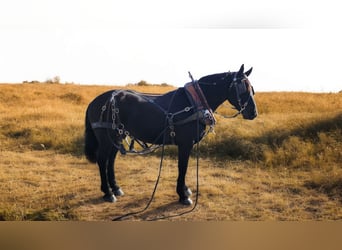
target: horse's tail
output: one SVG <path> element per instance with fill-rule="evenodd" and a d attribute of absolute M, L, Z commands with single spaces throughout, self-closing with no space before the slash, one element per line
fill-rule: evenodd
<path fill-rule="evenodd" d="M 96 151 L 97 153 L 98 143 L 93 130 L 90 123 L 88 116 L 88 111 L 86 112 L 85 125 L 85 143 L 84 152 L 86 157 L 90 162 L 95 163 L 97 162 Z"/>

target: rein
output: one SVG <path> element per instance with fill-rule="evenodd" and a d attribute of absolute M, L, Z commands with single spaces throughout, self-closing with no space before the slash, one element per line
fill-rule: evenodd
<path fill-rule="evenodd" d="M 154 221 L 181 216 L 183 215 L 191 212 L 197 207 L 199 194 L 199 145 L 200 141 L 199 130 L 200 117 L 198 111 L 197 113 L 197 129 L 196 162 L 196 180 L 197 178 L 196 187 L 196 197 L 194 206 L 189 210 L 175 215 L 173 215 L 158 217 L 151 219 L 146 220 L 148 221 Z M 151 197 L 146 206 L 141 210 L 135 212 L 131 212 L 114 218 L 113 217 L 112 221 L 120 221 L 124 218 L 138 214 L 139 214 L 147 210 L 152 202 L 156 192 L 159 182 L 161 175 L 163 164 L 164 157 L 165 153 L 165 148 L 166 132 L 164 129 L 163 136 L 163 141 L 162 145 L 160 145 L 162 149 L 160 162 L 158 174 L 155 184 L 154 189 L 151 195 Z M 165 125 L 167 129 L 168 120 L 168 117 L 166 117 L 165 121 Z M 168 109 L 170 109 L 171 105 L 173 101 L 174 94 Z"/>
<path fill-rule="evenodd" d="M 120 221 L 124 218 L 142 213 L 148 209 L 155 195 L 159 182 L 161 175 L 163 165 L 163 161 L 164 157 L 165 147 L 166 133 L 164 133 L 163 138 L 163 143 L 161 146 L 162 150 L 161 152 L 161 156 L 158 174 L 154 187 L 154 189 L 151 195 L 151 197 L 146 206 L 142 209 L 138 211 L 134 212 L 127 213 L 123 215 L 113 218 L 112 221 Z M 166 117 L 165 123 L 167 123 L 167 119 Z"/>
<path fill-rule="evenodd" d="M 236 113 L 234 115 L 228 116 L 220 114 L 217 112 L 214 113 L 224 118 L 231 119 L 229 118 L 234 118 L 241 114 L 245 109 L 245 106 L 243 107 Z"/>

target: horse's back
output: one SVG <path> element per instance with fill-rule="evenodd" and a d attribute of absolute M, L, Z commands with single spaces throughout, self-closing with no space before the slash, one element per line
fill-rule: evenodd
<path fill-rule="evenodd" d="M 159 96 L 153 95 L 146 95 L 136 92 L 127 91 L 127 92 L 118 93 L 117 98 L 117 102 L 118 114 L 122 123 L 127 131 L 135 137 L 141 140 L 148 142 L 153 142 L 159 135 L 162 131 L 165 125 L 165 110 L 155 102 Z"/>

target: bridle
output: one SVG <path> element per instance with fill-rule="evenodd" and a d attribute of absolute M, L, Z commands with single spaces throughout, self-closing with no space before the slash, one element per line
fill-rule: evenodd
<path fill-rule="evenodd" d="M 234 115 L 228 116 L 220 115 L 226 118 L 234 118 L 241 114 L 246 108 L 251 98 L 254 93 L 254 89 L 248 79 L 246 75 L 244 75 L 242 79 L 238 77 L 238 72 L 235 72 L 233 78 L 233 79 L 228 89 L 228 93 L 233 88 L 235 89 L 236 97 L 239 108 L 233 107 L 231 108 L 238 110 Z M 216 82 L 210 83 L 199 81 L 197 82 L 201 85 L 207 85 L 216 86 L 217 84 Z M 241 94 L 249 93 L 247 100 L 242 104 Z M 224 80 L 228 75 L 233 74 L 230 72 L 226 72 L 228 73 L 221 79 Z M 192 76 L 189 78 L 193 79 Z M 189 73 L 191 76 L 190 72 Z"/>
<path fill-rule="evenodd" d="M 239 80 L 237 76 L 237 72 L 235 72 L 234 75 L 233 80 L 229 88 L 230 89 L 234 87 L 235 87 L 236 94 L 237 100 L 239 107 L 238 112 L 229 118 L 233 118 L 237 116 L 243 112 L 245 110 L 252 95 L 253 94 L 254 96 L 254 89 L 248 79 L 246 75 L 240 80 Z M 248 93 L 248 97 L 246 101 L 242 104 L 241 95 L 247 93 Z M 234 109 L 238 109 L 236 108 L 234 107 Z"/>

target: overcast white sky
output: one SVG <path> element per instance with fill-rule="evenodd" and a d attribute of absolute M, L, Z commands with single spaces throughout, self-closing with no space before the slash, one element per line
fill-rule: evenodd
<path fill-rule="evenodd" d="M 254 67 L 250 80 L 257 91 L 294 91 L 335 92 L 342 90 L 342 82 L 339 77 L 341 68 L 342 48 L 341 24 L 342 18 L 340 5 L 337 0 L 312 1 L 288 0 L 284 1 L 268 0 L 244 0 L 238 1 L 216 0 L 205 1 L 201 0 L 172 0 L 167 1 L 155 0 L 126 0 L 122 1 L 106 0 L 2 0 L 0 4 L 0 82 L 44 81 L 58 75 L 62 82 L 71 82 L 85 84 L 106 84 L 115 85 L 133 83 L 143 80 L 153 83 L 167 83 L 182 87 L 189 79 L 186 71 L 191 71 L 195 78 L 214 73 L 238 70 L 243 62 L 247 68 Z"/>

